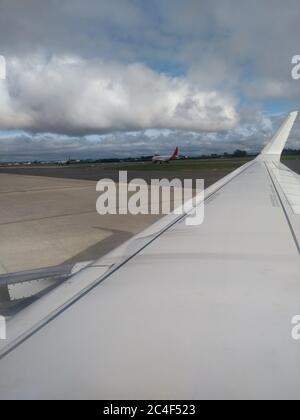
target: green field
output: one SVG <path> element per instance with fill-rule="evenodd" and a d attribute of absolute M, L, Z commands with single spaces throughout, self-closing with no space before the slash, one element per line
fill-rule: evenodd
<path fill-rule="evenodd" d="M 175 171 L 184 171 L 199 170 L 234 169 L 248 162 L 254 158 L 250 157 L 248 158 L 232 158 L 200 159 L 184 159 L 170 162 L 170 163 L 155 164 L 151 162 L 128 162 L 98 164 L 104 169 L 109 170 L 145 171 L 168 171 L 166 170 Z"/>

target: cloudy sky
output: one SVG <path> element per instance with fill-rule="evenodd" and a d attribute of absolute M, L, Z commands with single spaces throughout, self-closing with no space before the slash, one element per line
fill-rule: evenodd
<path fill-rule="evenodd" d="M 292 57 L 300 52 L 300 5 L 298 0 L 243 0 L 5 0 L 0 0 L 0 54 L 6 58 L 6 80 L 0 80 L 0 160 L 49 159 L 88 157 L 139 156 L 144 154 L 165 153 L 178 144 L 182 154 L 196 154 L 234 151 L 237 147 L 257 152 L 278 126 L 287 112 L 299 108 L 300 82 L 291 79 Z M 289 145 L 300 149 L 300 122 L 293 133 Z"/>

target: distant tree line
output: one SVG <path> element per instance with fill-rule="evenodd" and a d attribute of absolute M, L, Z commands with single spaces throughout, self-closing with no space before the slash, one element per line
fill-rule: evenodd
<path fill-rule="evenodd" d="M 298 149 L 293 149 L 287 148 L 289 149 L 284 149 L 283 154 L 284 155 L 300 155 L 300 150 Z"/>

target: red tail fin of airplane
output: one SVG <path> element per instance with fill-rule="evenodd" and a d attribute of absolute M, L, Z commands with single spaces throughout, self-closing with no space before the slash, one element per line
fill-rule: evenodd
<path fill-rule="evenodd" d="M 176 159 L 178 156 L 179 150 L 177 146 L 172 156 L 171 155 L 171 159 Z"/>

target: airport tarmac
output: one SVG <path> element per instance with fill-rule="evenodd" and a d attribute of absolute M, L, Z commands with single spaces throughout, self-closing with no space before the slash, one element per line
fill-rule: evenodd
<path fill-rule="evenodd" d="M 102 178 L 108 178 L 118 182 L 119 176 L 119 170 L 112 170 L 110 166 L 92 165 L 71 165 L 67 166 L 54 166 L 36 167 L 32 166 L 24 167 L 0 167 L 0 174 L 2 173 L 24 175 L 28 175 L 69 179 L 96 181 Z M 178 172 L 173 164 L 169 170 L 159 169 L 156 169 L 154 164 L 153 166 L 153 170 L 137 170 L 127 171 L 129 181 L 135 178 L 141 178 L 145 180 L 149 183 L 154 178 L 160 178 L 172 179 L 177 178 L 181 180 L 186 179 L 204 179 L 206 187 L 210 185 L 236 168 L 234 167 L 225 168 L 193 169 L 179 170 Z"/>
<path fill-rule="evenodd" d="M 13 272 L 51 266 L 69 262 L 92 260 L 114 248 L 156 220 L 160 216 L 150 215 L 106 215 L 100 216 L 96 211 L 96 200 L 99 195 L 96 191 L 96 183 L 93 181 L 51 178 L 34 176 L 26 176 L 11 174 L 0 174 L 0 198 L 1 202 L 0 211 L 0 273 Z"/>

